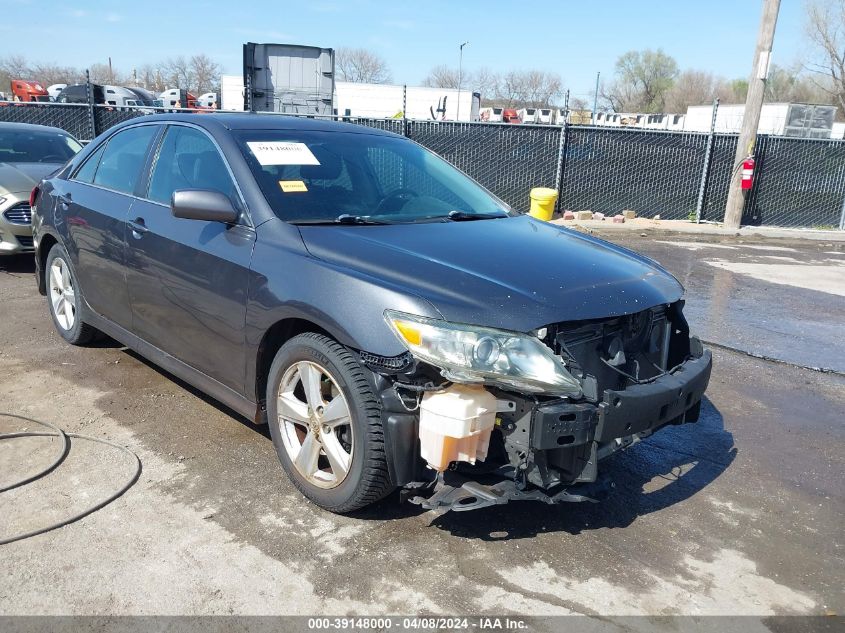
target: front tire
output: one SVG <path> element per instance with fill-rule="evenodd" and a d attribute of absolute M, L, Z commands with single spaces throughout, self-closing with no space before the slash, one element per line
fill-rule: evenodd
<path fill-rule="evenodd" d="M 97 330 L 82 320 L 80 308 L 82 301 L 81 293 L 75 272 L 72 267 L 67 251 L 60 244 L 55 244 L 51 249 L 48 255 L 44 272 L 49 310 L 55 327 L 60 336 L 68 342 L 74 345 L 84 345 L 92 341 L 98 334 Z"/>
<path fill-rule="evenodd" d="M 351 512 L 381 499 L 392 490 L 387 469 L 380 405 L 364 370 L 346 348 L 324 335 L 312 333 L 295 336 L 279 350 L 269 372 L 266 399 L 271 436 L 282 466 L 295 486 L 316 505 L 335 513 Z"/>

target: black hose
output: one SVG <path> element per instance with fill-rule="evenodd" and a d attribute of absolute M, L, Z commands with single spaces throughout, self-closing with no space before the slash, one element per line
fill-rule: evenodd
<path fill-rule="evenodd" d="M 11 543 L 63 527 L 81 519 L 104 507 L 121 496 L 135 484 L 139 478 L 142 471 L 141 462 L 137 454 L 125 447 L 105 439 L 74 433 L 66 433 L 61 429 L 51 424 L 15 414 L 0 413 L 0 416 L 10 417 L 41 425 L 53 429 L 55 433 L 35 431 L 28 431 L 0 434 L 0 440 L 12 439 L 24 437 L 61 437 L 63 441 L 62 455 L 46 468 L 35 474 L 13 483 L 5 485 L 0 489 L 0 493 L 22 486 L 50 473 L 62 463 L 70 452 L 70 438 L 95 442 L 116 448 L 132 456 L 135 461 L 135 469 L 129 481 L 117 491 L 104 500 L 87 509 L 59 522 L 34 530 L 8 538 L 0 539 L 0 545 Z"/>
<path fill-rule="evenodd" d="M 38 424 L 53 429 L 56 433 L 40 432 L 17 432 L 4 434 L 0 434 L 0 440 L 7 439 L 12 439 L 22 437 L 61 437 L 63 441 L 62 450 L 56 459 L 48 466 L 39 472 L 13 483 L 0 487 L 0 493 L 25 485 L 48 474 L 63 462 L 70 448 L 70 442 L 66 434 L 59 428 L 49 423 L 43 422 L 17 415 L 3 413 L 2 416 L 14 418 Z"/>

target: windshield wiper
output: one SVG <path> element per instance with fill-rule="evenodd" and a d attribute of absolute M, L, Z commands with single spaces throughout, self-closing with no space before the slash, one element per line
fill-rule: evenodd
<path fill-rule="evenodd" d="M 351 225 L 383 225 L 392 224 L 391 222 L 383 220 L 378 220 L 368 216 L 342 214 L 333 219 L 317 219 L 313 220 L 307 219 L 292 221 L 291 223 L 297 225 L 332 225 L 336 224 Z"/>
<path fill-rule="evenodd" d="M 494 214 L 488 213 L 476 213 L 459 210 L 452 210 L 445 216 L 454 221 L 464 221 L 481 220 L 502 218 L 509 217 L 504 213 L 498 213 Z"/>

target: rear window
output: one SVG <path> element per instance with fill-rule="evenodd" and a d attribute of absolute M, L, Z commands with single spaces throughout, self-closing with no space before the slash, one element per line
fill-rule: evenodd
<path fill-rule="evenodd" d="M 0 129 L 0 162 L 19 163 L 49 163 L 64 164 L 78 152 L 82 147 L 80 143 L 70 136 L 62 132 L 47 130 L 26 130 Z"/>
<path fill-rule="evenodd" d="M 446 216 L 452 211 L 499 216 L 510 211 L 506 205 L 447 162 L 413 142 L 397 137 L 347 132 L 333 132 L 266 130 L 234 131 L 242 152 L 269 204 L 282 220 L 296 222 L 330 221 L 341 215 L 363 216 L 390 222 L 409 222 Z"/>

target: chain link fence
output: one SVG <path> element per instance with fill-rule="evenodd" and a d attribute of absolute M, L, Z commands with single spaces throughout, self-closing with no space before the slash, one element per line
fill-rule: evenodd
<path fill-rule="evenodd" d="M 56 127 L 65 130 L 80 140 L 88 140 L 92 138 L 92 113 L 90 107 L 84 104 L 27 103 L 3 102 L 0 105 L 0 122 L 9 122 L 35 124 Z"/>
<path fill-rule="evenodd" d="M 687 219 L 691 213 L 694 218 L 708 134 L 570 126 L 567 131 L 564 175 L 560 208 L 575 210 L 590 210 L 607 214 L 616 214 L 626 209 L 635 210 L 639 216 L 652 217 L 659 214 L 662 219 Z"/>
<path fill-rule="evenodd" d="M 342 121 L 381 129 L 409 137 L 457 166 L 516 209 L 527 210 L 531 187 L 552 187 L 560 191 L 558 210 L 587 210 L 612 215 L 631 208 L 644 218 L 659 215 L 663 219 L 696 219 L 723 222 L 729 184 L 734 168 L 737 135 L 614 128 L 575 125 L 555 126 L 336 117 Z M 743 223 L 775 226 L 845 228 L 845 141 L 759 136 L 757 141 L 755 183 L 746 203 Z M 63 128 L 81 140 L 88 140 L 121 122 L 167 109 L 110 107 L 79 104 L 13 103 L 0 106 L 0 121 L 33 123 Z M 290 116 L 265 112 L 263 116 Z"/>
<path fill-rule="evenodd" d="M 407 136 L 436 153 L 466 173 L 516 209 L 526 209 L 530 188 L 539 186 L 557 188 L 556 178 L 561 135 L 564 128 L 529 125 L 485 124 L 408 120 L 407 125 Z"/>

